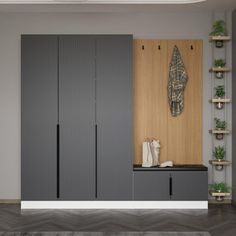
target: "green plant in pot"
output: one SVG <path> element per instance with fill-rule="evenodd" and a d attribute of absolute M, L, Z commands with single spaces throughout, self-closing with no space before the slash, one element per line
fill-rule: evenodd
<path fill-rule="evenodd" d="M 219 119 L 217 118 L 215 118 L 216 129 L 219 130 L 225 130 L 227 126 L 227 122 Z"/>
<path fill-rule="evenodd" d="M 225 89 L 223 85 L 218 85 L 220 86 L 215 87 L 215 97 L 218 98 L 223 98 L 225 95 Z"/>
<path fill-rule="evenodd" d="M 216 182 L 212 184 L 209 184 L 209 189 L 211 192 L 220 194 L 222 195 L 216 195 L 215 197 L 217 201 L 223 201 L 225 196 L 221 194 L 223 193 L 225 194 L 230 193 L 231 188 L 225 183 L 223 182 Z"/>
<path fill-rule="evenodd" d="M 211 33 L 210 32 L 210 36 L 227 36 L 228 34 L 228 32 L 225 21 L 223 20 L 219 20 L 215 21 L 213 25 L 213 29 Z M 216 47 L 220 48 L 223 47 L 223 40 L 216 40 Z"/>
<path fill-rule="evenodd" d="M 223 121 L 217 118 L 215 118 L 215 125 L 216 129 L 221 131 L 226 129 L 227 125 L 226 121 Z M 222 133 L 216 133 L 216 139 L 218 140 L 222 140 L 224 136 L 224 134 Z"/>
<path fill-rule="evenodd" d="M 215 166 L 216 170 L 221 170 L 223 169 L 223 165 L 220 164 L 220 162 L 224 160 L 225 156 L 225 150 L 223 146 L 217 146 L 213 151 L 213 155 L 215 158 L 219 163 L 216 165 Z"/>
<path fill-rule="evenodd" d="M 226 63 L 225 60 L 221 59 L 216 59 L 214 62 L 214 66 L 220 68 L 221 68 L 225 67 Z"/>
<path fill-rule="evenodd" d="M 214 66 L 217 68 L 221 69 L 225 67 L 226 63 L 225 60 L 221 59 L 216 59 L 214 62 Z M 222 71 L 219 71 L 215 72 L 215 75 L 217 79 L 222 79 L 224 76 L 224 72 Z"/>
<path fill-rule="evenodd" d="M 220 85 L 220 86 L 215 87 L 215 98 L 220 99 L 224 98 L 225 94 L 225 91 L 224 86 Z M 220 101 L 216 103 L 216 108 L 220 110 L 221 109 L 223 109 L 224 105 L 224 103 Z"/>
<path fill-rule="evenodd" d="M 216 182 L 212 184 L 209 184 L 209 187 L 210 191 L 214 192 L 223 193 L 229 193 L 231 188 L 229 186 L 228 187 L 226 183 L 222 182 Z"/>
<path fill-rule="evenodd" d="M 223 146 L 219 146 L 215 147 L 215 148 L 213 152 L 213 154 L 216 160 L 218 161 L 222 161 L 224 159 L 225 155 L 225 150 Z"/>

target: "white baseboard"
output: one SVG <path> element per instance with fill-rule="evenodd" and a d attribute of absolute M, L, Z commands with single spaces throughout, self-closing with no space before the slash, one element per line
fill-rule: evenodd
<path fill-rule="evenodd" d="M 21 209 L 208 209 L 208 201 L 21 201 Z"/>

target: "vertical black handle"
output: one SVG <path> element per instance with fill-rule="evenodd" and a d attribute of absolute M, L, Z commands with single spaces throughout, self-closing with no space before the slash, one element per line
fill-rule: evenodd
<path fill-rule="evenodd" d="M 97 131 L 98 133 L 97 128 L 97 123 L 95 126 L 95 198 L 97 198 Z"/>
<path fill-rule="evenodd" d="M 172 177 L 170 175 L 169 180 L 169 195 L 172 196 Z"/>
<path fill-rule="evenodd" d="M 60 196 L 60 126 L 61 125 L 57 124 L 57 198 L 61 197 Z"/>

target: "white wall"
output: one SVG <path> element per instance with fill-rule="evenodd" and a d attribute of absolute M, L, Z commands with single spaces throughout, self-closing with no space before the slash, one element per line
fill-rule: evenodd
<path fill-rule="evenodd" d="M 127 33 L 134 34 L 134 38 L 182 39 L 204 39 L 204 92 L 203 97 L 204 101 L 203 150 L 204 164 L 208 165 L 208 161 L 211 157 L 211 135 L 207 132 L 211 127 L 211 106 L 208 101 L 211 95 L 211 89 L 210 76 L 208 70 L 211 65 L 211 49 L 208 40 L 208 35 L 211 28 L 212 15 L 211 12 L 181 12 L 175 13 L 171 12 L 153 13 L 124 13 L 25 13 L 1 13 L 0 16 L 0 199 L 20 199 L 20 35 L 23 34 L 123 34 Z M 227 176 L 229 183 L 231 183 L 231 176 Z M 230 157 L 232 153 L 228 153 Z"/>

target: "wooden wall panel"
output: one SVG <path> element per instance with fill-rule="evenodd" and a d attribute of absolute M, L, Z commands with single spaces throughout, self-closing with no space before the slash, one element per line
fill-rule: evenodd
<path fill-rule="evenodd" d="M 201 42 L 188 40 L 181 41 L 168 41 L 168 61 L 170 61 L 173 50 L 174 45 L 177 45 L 180 51 L 186 69 L 189 77 L 185 91 L 184 96 L 184 108 L 183 112 L 180 116 L 176 117 L 172 117 L 169 108 L 168 111 L 168 157 L 170 160 L 174 160 L 176 164 L 202 164 L 202 75 L 201 77 L 202 69 L 201 65 L 202 63 L 202 55 Z"/>
<path fill-rule="evenodd" d="M 160 158 L 161 162 L 168 160 L 172 160 L 176 164 L 202 164 L 202 40 L 134 40 L 134 164 L 141 164 L 142 160 L 142 142 L 148 137 L 158 138 L 161 142 L 161 147 Z M 189 78 L 185 92 L 185 101 L 183 113 L 177 117 L 172 117 L 169 109 L 167 91 L 167 87 L 169 72 L 169 65 L 174 45 L 177 45 L 180 50 Z M 144 51 L 142 48 L 144 45 Z"/>
<path fill-rule="evenodd" d="M 153 137 L 152 127 L 151 122 L 152 124 L 152 116 L 149 114 L 153 113 L 152 109 L 156 104 L 154 97 L 153 99 L 154 93 L 150 91 L 152 84 L 152 78 L 153 78 L 152 74 L 153 62 L 152 58 L 153 42 L 152 40 L 134 40 L 134 45 L 133 49 L 134 57 L 133 56 L 134 62 L 134 82 L 133 86 L 134 90 L 134 136 L 134 164 L 141 164 L 142 152 L 142 143 L 146 137 Z"/>
<path fill-rule="evenodd" d="M 152 118 L 153 122 L 151 129 L 155 132 L 155 138 L 160 140 L 161 147 L 160 152 L 160 162 L 164 162 L 168 160 L 168 154 L 167 156 L 168 146 L 167 130 L 168 124 L 168 98 L 166 95 L 168 79 L 167 72 L 168 63 L 167 58 L 167 41 L 162 40 L 160 41 L 156 40 L 152 43 L 154 44 L 153 53 L 153 77 L 152 79 L 155 86 L 152 87 L 152 91 L 155 95 L 156 101 L 153 108 Z"/>

